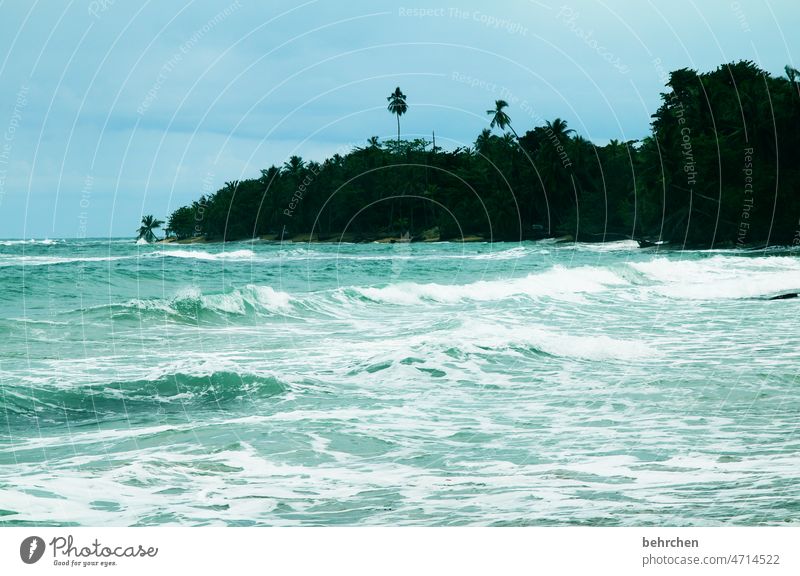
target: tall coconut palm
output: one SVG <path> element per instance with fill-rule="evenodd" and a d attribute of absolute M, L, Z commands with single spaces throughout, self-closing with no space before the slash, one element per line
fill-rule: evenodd
<path fill-rule="evenodd" d="M 492 129 L 496 126 L 503 130 L 509 128 L 517 139 L 519 141 L 519 136 L 511 125 L 511 120 L 507 113 L 503 110 L 509 106 L 507 102 L 501 99 L 495 101 L 495 109 L 487 110 L 488 115 L 493 116 L 490 125 Z"/>
<path fill-rule="evenodd" d="M 387 99 L 389 101 L 388 110 L 397 117 L 397 142 L 399 148 L 400 138 L 400 116 L 406 113 L 408 109 L 406 101 L 406 95 L 402 93 L 399 85 L 395 90 Z"/>
<path fill-rule="evenodd" d="M 138 239 L 144 239 L 146 242 L 151 243 L 158 240 L 154 233 L 154 230 L 161 227 L 164 222 L 155 218 L 151 215 L 147 215 L 142 218 L 142 224 L 138 230 Z"/>

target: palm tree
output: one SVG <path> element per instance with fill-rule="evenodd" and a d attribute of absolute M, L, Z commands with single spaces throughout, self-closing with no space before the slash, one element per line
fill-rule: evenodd
<path fill-rule="evenodd" d="M 299 180 L 305 167 L 305 163 L 303 159 L 298 156 L 294 155 L 290 157 L 289 161 L 285 162 L 283 166 L 283 172 Z"/>
<path fill-rule="evenodd" d="M 490 146 L 492 137 L 491 133 L 489 129 L 483 129 L 479 135 L 476 139 L 475 143 L 475 147 L 478 152 L 484 155 L 488 153 Z"/>
<path fill-rule="evenodd" d="M 397 116 L 397 128 L 398 134 L 397 138 L 398 148 L 400 141 L 400 116 L 406 113 L 408 109 L 406 101 L 406 95 L 402 93 L 399 85 L 392 94 L 386 99 L 389 101 L 388 110 Z"/>
<path fill-rule="evenodd" d="M 511 148 L 513 144 L 517 144 L 516 143 L 515 137 L 510 134 L 504 134 L 501 140 L 506 147 Z"/>
<path fill-rule="evenodd" d="M 800 76 L 800 72 L 796 69 L 789 65 L 785 65 L 785 71 L 787 76 L 793 88 L 795 88 L 800 95 L 800 90 L 798 87 L 797 77 Z"/>
<path fill-rule="evenodd" d="M 155 218 L 151 215 L 147 215 L 142 218 L 142 224 L 138 230 L 138 239 L 144 239 L 146 242 L 151 243 L 158 240 L 153 231 L 161 226 L 164 222 Z"/>
<path fill-rule="evenodd" d="M 491 110 L 487 110 L 487 114 L 493 117 L 490 124 L 491 129 L 497 126 L 502 130 L 505 130 L 507 126 L 517 139 L 519 142 L 519 137 L 514 129 L 511 125 L 511 120 L 507 113 L 503 110 L 509 106 L 507 102 L 501 99 L 495 101 L 496 108 Z"/>
<path fill-rule="evenodd" d="M 546 123 L 547 127 L 558 140 L 560 142 L 566 138 L 570 134 L 576 132 L 572 129 L 568 129 L 566 121 L 559 118 L 555 118 L 552 122 L 547 121 Z"/>

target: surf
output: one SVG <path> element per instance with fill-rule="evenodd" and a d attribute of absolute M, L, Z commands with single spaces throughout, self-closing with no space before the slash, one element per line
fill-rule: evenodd
<path fill-rule="evenodd" d="M 238 371 L 217 370 L 204 374 L 180 372 L 162 374 L 156 377 L 113 381 L 75 386 L 66 385 L 6 386 L 0 401 L 0 411 L 4 412 L 18 424 L 22 421 L 35 421 L 43 425 L 60 423 L 126 417 L 143 413 L 180 413 L 186 410 L 231 410 L 234 403 L 245 404 L 285 393 L 291 385 L 276 376 L 268 376 Z"/>
<path fill-rule="evenodd" d="M 445 284 L 433 283 L 421 284 L 412 282 L 392 284 L 381 287 L 352 287 L 351 291 L 369 301 L 398 305 L 413 305 L 425 303 L 451 304 L 466 301 L 497 301 L 521 297 L 535 298 L 540 297 L 568 297 L 579 294 L 596 294 L 612 288 L 625 285 L 627 281 L 612 271 L 598 267 L 581 267 L 569 268 L 559 265 L 541 273 L 514 278 L 491 280 L 482 280 L 465 284 Z"/>

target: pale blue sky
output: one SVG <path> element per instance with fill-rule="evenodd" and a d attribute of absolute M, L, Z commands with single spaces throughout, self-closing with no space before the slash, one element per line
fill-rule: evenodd
<path fill-rule="evenodd" d="M 500 96 L 512 103 L 509 113 L 520 134 L 542 120 L 562 117 L 581 134 L 597 142 L 643 137 L 659 101 L 665 71 L 685 67 L 707 70 L 725 62 L 748 58 L 774 74 L 782 74 L 785 63 L 795 65 L 800 14 L 795 0 L 543 1 L 528 0 L 429 2 L 255 0 L 181 1 L 76 0 L 71 2 L 5 0 L 0 9 L 0 237 L 132 236 L 142 212 L 161 216 L 230 180 L 257 177 L 259 169 L 284 162 L 293 153 L 316 159 L 362 144 L 371 134 L 390 139 L 396 130 L 395 120 L 385 109 L 387 95 L 399 84 L 408 96 L 410 111 L 401 121 L 405 137 L 437 135 L 437 144 L 452 147 L 471 143 L 487 122 L 485 111 Z"/>

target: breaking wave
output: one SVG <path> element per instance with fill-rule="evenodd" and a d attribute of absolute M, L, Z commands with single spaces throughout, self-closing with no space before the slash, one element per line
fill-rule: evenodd
<path fill-rule="evenodd" d="M 0 255 L 0 267 L 25 266 L 40 266 L 79 263 L 105 262 L 125 259 L 129 257 L 66 257 L 44 256 L 16 256 Z"/>
<path fill-rule="evenodd" d="M 157 316 L 171 316 L 191 320 L 197 320 L 208 314 L 217 315 L 265 315 L 284 314 L 291 310 L 292 297 L 287 293 L 275 290 L 268 286 L 260 286 L 250 284 L 227 293 L 213 294 L 203 294 L 198 288 L 189 288 L 180 292 L 170 299 L 134 299 L 126 302 L 92 307 L 87 311 L 100 312 L 110 312 L 113 317 L 117 318 L 130 315 L 137 318 L 150 314 Z"/>
<path fill-rule="evenodd" d="M 525 277 L 499 280 L 487 280 L 461 285 L 403 283 L 390 285 L 383 287 L 358 287 L 352 288 L 357 294 L 371 301 L 402 305 L 420 304 L 425 301 L 444 303 L 454 303 L 465 300 L 480 301 L 492 301 L 518 297 L 540 297 L 544 296 L 557 297 L 601 292 L 611 287 L 628 284 L 627 280 L 607 269 L 595 267 L 566 268 L 562 266 L 556 266 L 543 273 L 529 275 Z"/>
<path fill-rule="evenodd" d="M 57 240 L 45 239 L 32 239 L 28 240 L 0 240 L 0 246 L 9 246 L 32 245 L 39 245 L 46 246 L 55 245 L 61 243 L 61 242 Z"/>
<path fill-rule="evenodd" d="M 695 300 L 769 298 L 783 294 L 800 292 L 800 261 L 790 257 L 743 257 L 715 256 L 700 260 L 675 260 L 664 258 L 657 258 L 648 262 L 630 263 L 629 266 L 643 274 L 650 280 L 655 282 L 651 290 L 668 297 Z"/>
<path fill-rule="evenodd" d="M 250 260 L 256 255 L 252 250 L 244 249 L 214 253 L 202 250 L 170 249 L 156 251 L 152 253 L 153 256 L 203 260 L 208 261 L 231 260 Z"/>
<path fill-rule="evenodd" d="M 524 348 L 559 357 L 598 361 L 605 360 L 625 360 L 629 361 L 651 359 L 659 356 L 657 350 L 645 342 L 613 338 L 605 335 L 579 336 L 565 333 L 542 326 L 516 325 L 508 325 L 491 322 L 465 321 L 461 327 L 448 335 L 448 341 L 457 343 L 461 346 L 467 345 L 469 351 L 481 351 Z"/>

